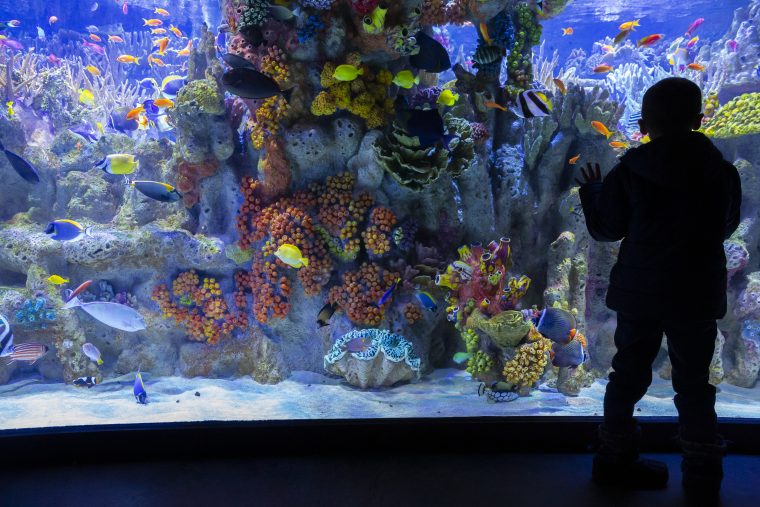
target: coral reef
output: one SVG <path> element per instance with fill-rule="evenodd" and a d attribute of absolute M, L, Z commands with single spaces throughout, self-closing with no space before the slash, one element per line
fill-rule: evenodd
<path fill-rule="evenodd" d="M 537 339 L 533 340 L 518 347 L 514 358 L 505 363 L 503 373 L 505 379 L 519 388 L 528 388 L 532 386 L 541 378 L 547 365 L 551 348 L 551 340 L 539 336 Z"/>
<path fill-rule="evenodd" d="M 708 137 L 723 138 L 729 138 L 760 133 L 760 93 L 748 93 L 735 98 L 718 109 L 712 118 L 704 124 L 702 130 Z"/>
<path fill-rule="evenodd" d="M 55 309 L 49 307 L 47 300 L 43 296 L 39 296 L 32 299 L 26 299 L 21 303 L 20 308 L 14 313 L 15 323 L 32 327 L 37 327 L 43 329 L 47 328 L 50 323 L 55 321 L 57 317 L 57 313 Z"/>
<path fill-rule="evenodd" d="M 410 381 L 420 376 L 420 359 L 414 355 L 413 345 L 403 337 L 381 329 L 363 329 L 352 331 L 337 339 L 324 359 L 325 370 L 343 377 L 352 385 L 365 389 L 391 386 L 400 382 Z M 367 340 L 364 350 L 353 352 L 348 351 L 349 342 Z"/>

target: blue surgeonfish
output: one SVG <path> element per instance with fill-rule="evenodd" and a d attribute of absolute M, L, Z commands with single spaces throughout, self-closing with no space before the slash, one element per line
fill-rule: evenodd
<path fill-rule="evenodd" d="M 417 298 L 424 308 L 432 312 L 436 312 L 438 308 L 438 305 L 436 300 L 433 296 L 426 292 L 422 291 L 417 291 Z"/>
<path fill-rule="evenodd" d="M 84 228 L 81 224 L 72 220 L 64 219 L 59 219 L 53 221 L 48 224 L 44 232 L 49 235 L 51 239 L 59 241 L 67 241 L 76 240 L 85 235 L 91 236 L 91 227 Z"/>
<path fill-rule="evenodd" d="M 133 393 L 136 401 L 140 404 L 147 404 L 147 394 L 141 373 L 139 368 L 138 368 L 133 387 Z"/>

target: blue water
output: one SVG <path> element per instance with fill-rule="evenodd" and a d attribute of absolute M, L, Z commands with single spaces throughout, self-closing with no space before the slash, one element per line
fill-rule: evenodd
<path fill-rule="evenodd" d="M 730 26 L 735 9 L 748 6 L 747 0 L 692 0 L 684 2 L 632 0 L 574 0 L 563 13 L 556 17 L 542 22 L 543 28 L 543 39 L 550 54 L 556 49 L 559 53 L 561 66 L 573 50 L 579 48 L 591 54 L 593 44 L 606 36 L 615 37 L 619 32 L 618 26 L 625 22 L 639 19 L 641 24 L 632 35 L 639 38 L 658 33 L 664 34 L 666 39 L 672 39 L 682 35 L 696 18 L 704 18 L 705 22 L 693 33 L 704 40 L 713 40 L 720 39 Z M 573 36 L 563 36 L 562 28 L 572 27 L 574 32 Z"/>

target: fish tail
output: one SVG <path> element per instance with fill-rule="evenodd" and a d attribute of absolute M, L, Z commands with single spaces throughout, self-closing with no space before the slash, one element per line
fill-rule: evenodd
<path fill-rule="evenodd" d="M 92 237 L 92 226 L 88 227 L 87 227 L 84 232 L 86 236 Z"/>
<path fill-rule="evenodd" d="M 78 297 L 75 296 L 65 303 L 62 308 L 65 309 L 69 309 L 74 308 L 78 306 L 81 306 L 81 302 Z"/>
<path fill-rule="evenodd" d="M 309 264 L 308 258 L 304 257 L 303 257 L 300 259 L 302 263 L 306 268 Z"/>

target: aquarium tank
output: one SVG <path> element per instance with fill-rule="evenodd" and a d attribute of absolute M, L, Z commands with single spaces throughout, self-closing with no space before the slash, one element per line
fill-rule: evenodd
<path fill-rule="evenodd" d="M 580 168 L 598 162 L 606 174 L 626 151 L 650 141 L 639 129 L 642 95 L 652 84 L 671 75 L 690 79 L 702 89 L 704 118 L 701 129 L 739 170 L 743 187 L 741 225 L 725 243 L 728 275 L 728 313 L 719 323 L 710 381 L 718 387 L 717 414 L 729 418 L 760 418 L 760 57 L 760 0 L 605 0 L 0 0 L 0 317 L 0 430 L 137 423 L 501 416 L 599 416 L 614 349 L 616 314 L 604 305 L 608 276 L 620 243 L 598 243 L 589 237 L 578 195 Z M 673 416 L 670 362 L 664 345 L 654 365 L 653 385 L 636 410 L 641 416 Z"/>

